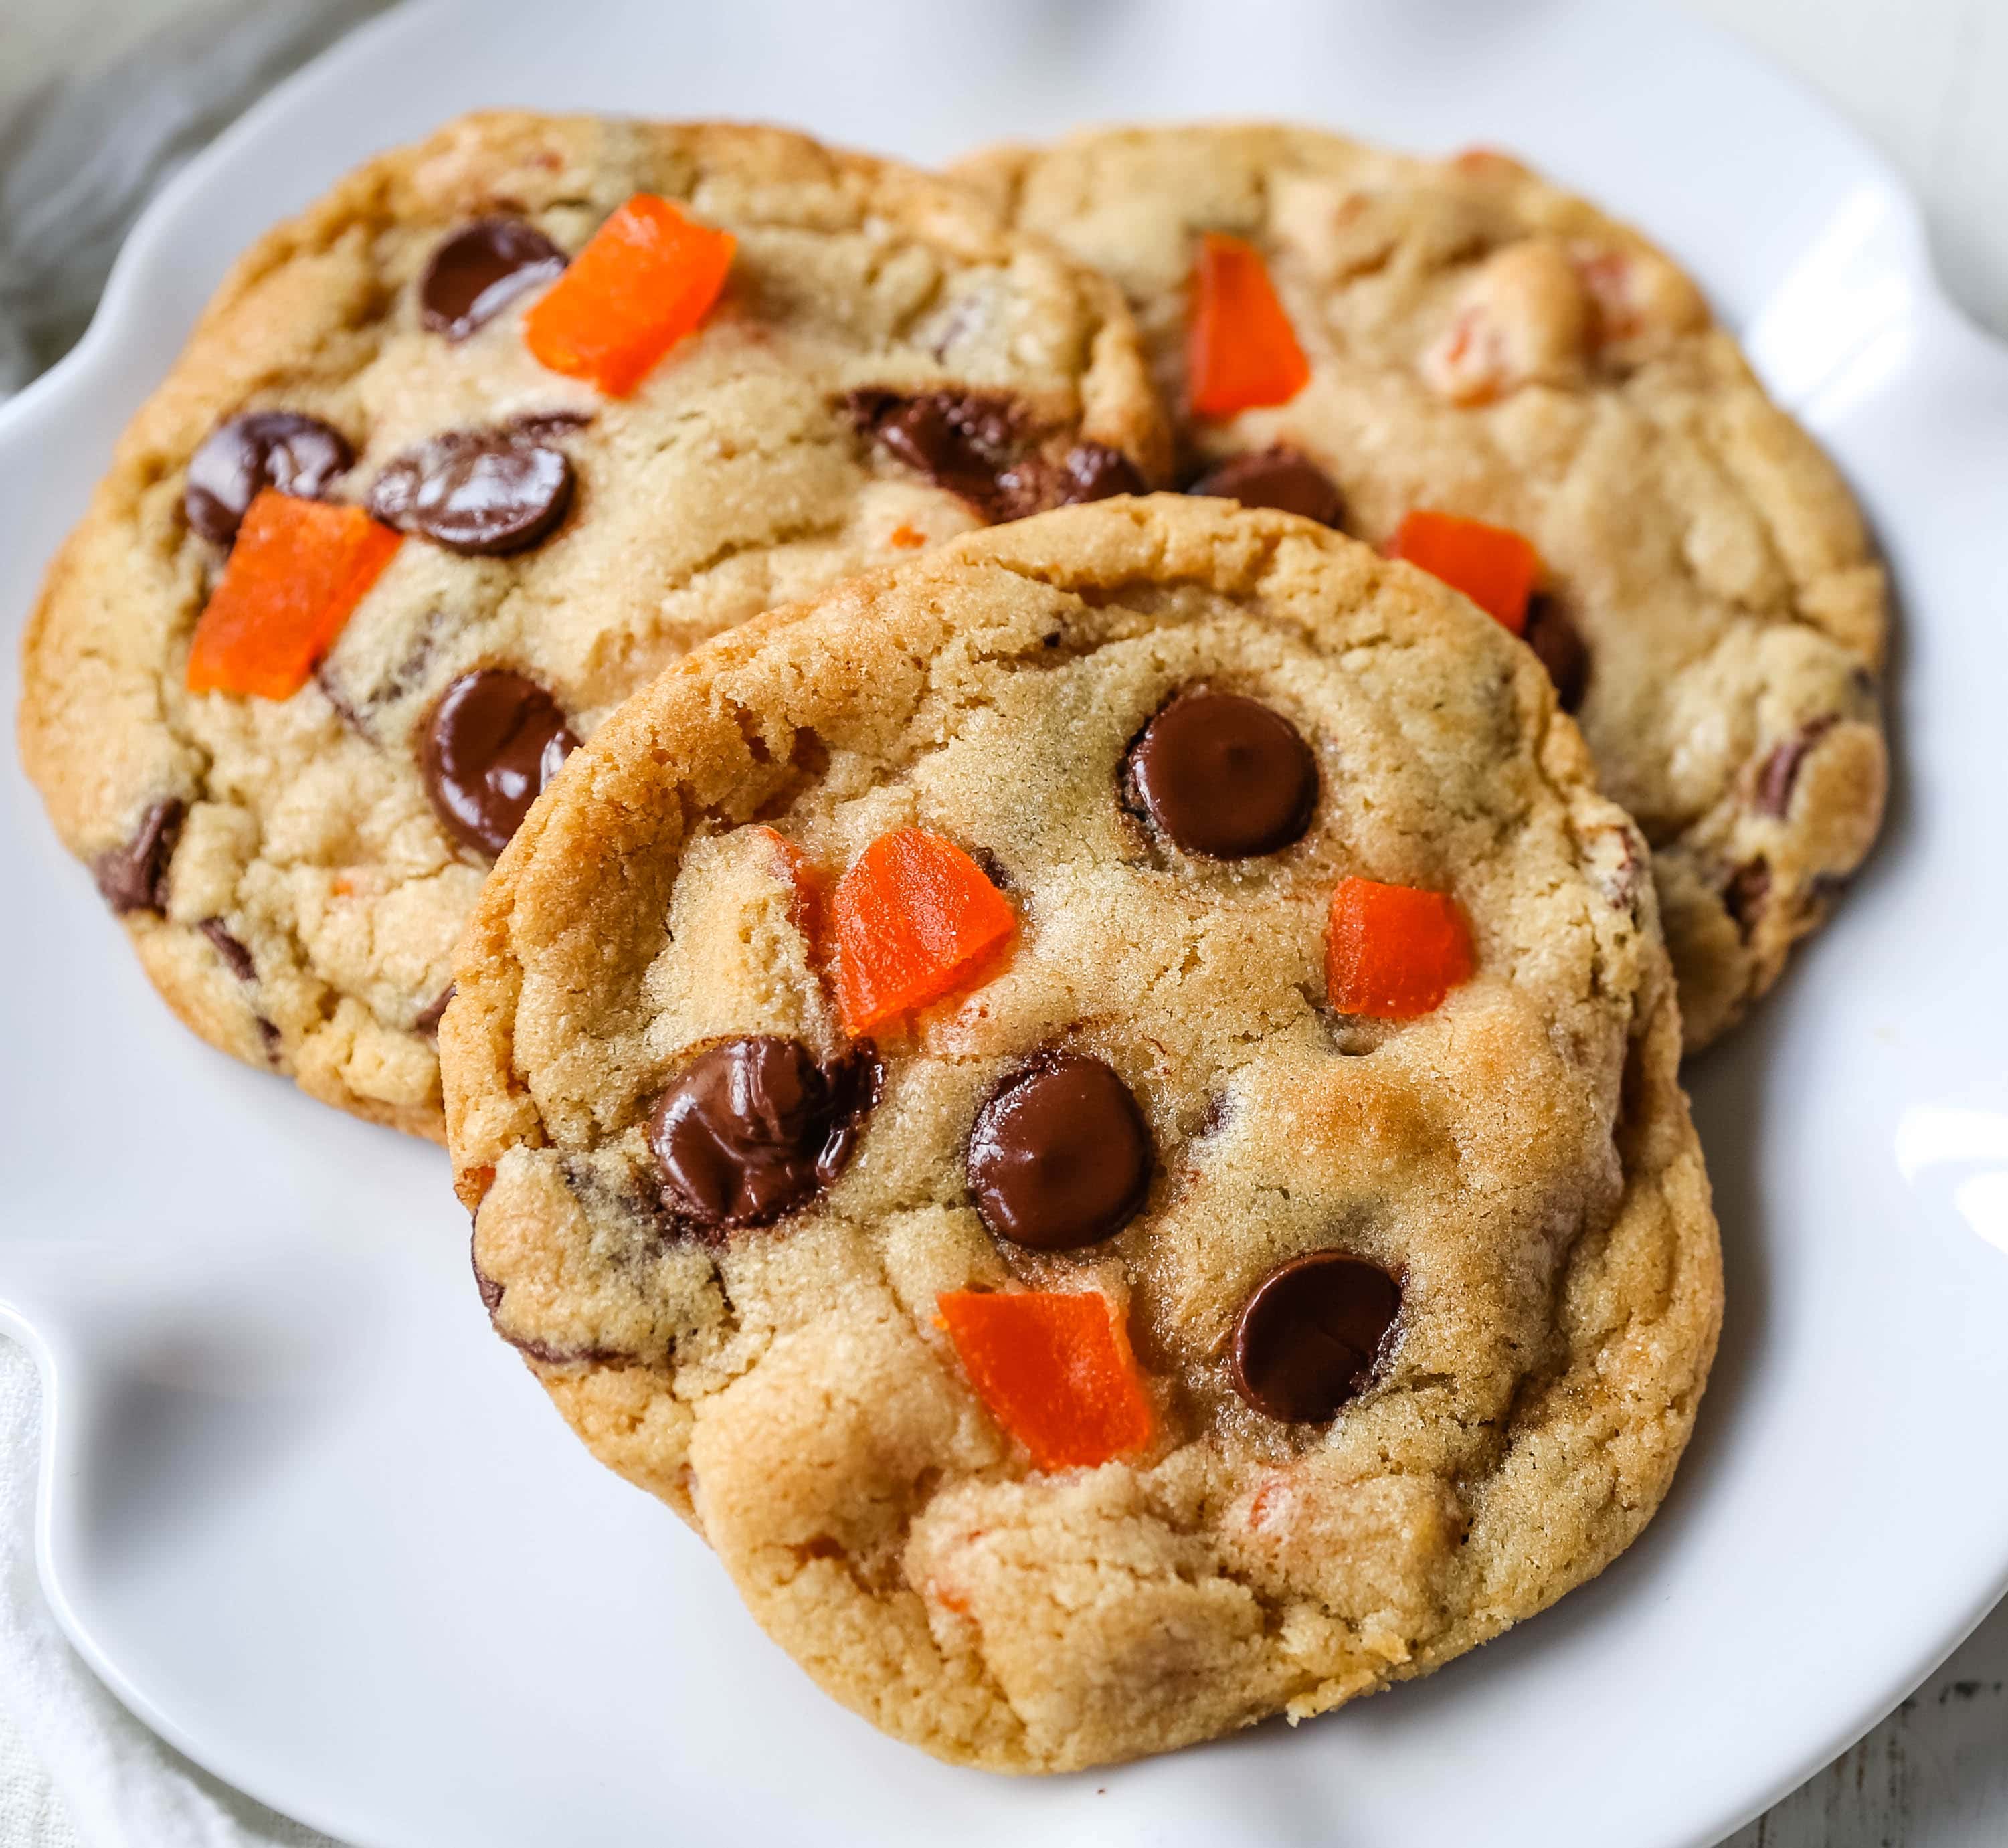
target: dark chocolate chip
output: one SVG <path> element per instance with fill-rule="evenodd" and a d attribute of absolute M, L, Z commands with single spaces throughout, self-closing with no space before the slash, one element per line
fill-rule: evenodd
<path fill-rule="evenodd" d="M 1131 747 L 1127 777 L 1143 809 L 1175 846 L 1191 853 L 1215 858 L 1242 858 L 1273 853 L 1302 837 L 1310 824 L 1318 794 L 1319 774 L 1311 749 L 1293 724 L 1272 708 L 1250 698 L 1200 688 L 1178 694 L 1157 713 Z"/>
<path fill-rule="evenodd" d="M 470 1262 L 483 1304 L 492 1318 L 500 1306 L 504 1291 L 504 1284 L 483 1271 L 474 1252 L 472 1239 L 470 1236 Z"/>
<path fill-rule="evenodd" d="M 395 458 L 386 465 L 370 491 L 368 508 L 375 518 L 404 531 L 419 532 L 452 550 L 469 554 L 500 554 L 523 550 L 545 538 L 561 520 L 571 499 L 574 479 L 568 458 L 556 447 L 515 437 L 505 429 L 444 432 Z"/>
<path fill-rule="evenodd" d="M 456 983 L 450 982 L 444 990 L 417 1015 L 413 1022 L 413 1030 L 426 1035 L 436 1035 L 444 1013 L 454 998 L 457 988 Z"/>
<path fill-rule="evenodd" d="M 550 239 L 519 218 L 495 217 L 475 221 L 449 236 L 434 250 L 418 284 L 421 316 L 426 327 L 458 341 L 491 319 L 521 293 L 558 274 L 566 266 L 567 256 Z"/>
<path fill-rule="evenodd" d="M 432 711 L 422 741 L 421 765 L 429 795 L 442 823 L 458 840 L 492 857 L 502 852 L 533 802 L 578 743 L 553 698 L 536 682 L 511 670 L 481 669 L 459 677 L 450 684 Z"/>
<path fill-rule="evenodd" d="M 146 811 L 132 839 L 124 846 L 100 853 L 93 862 L 94 875 L 101 893 L 115 911 L 121 914 L 143 911 L 165 913 L 168 867 L 186 811 L 184 803 L 171 797 L 155 803 Z"/>
<path fill-rule="evenodd" d="M 1734 870 L 1723 891 L 1723 906 L 1747 942 L 1770 892 L 1772 877 L 1767 860 L 1759 857 Z"/>
<path fill-rule="evenodd" d="M 575 433 L 593 422 L 592 412 L 560 408 L 548 412 L 519 413 L 505 420 L 502 426 L 511 436 L 529 441 L 544 441 Z"/>
<path fill-rule="evenodd" d="M 1552 596 L 1537 593 L 1529 603 L 1523 638 L 1546 669 L 1562 709 L 1572 714 L 1579 708 L 1586 688 L 1589 663 L 1587 647 L 1571 618 Z"/>
<path fill-rule="evenodd" d="M 1059 467 L 1048 504 L 1054 506 L 1080 504 L 1124 495 L 1140 495 L 1147 492 L 1147 484 L 1138 467 L 1126 454 L 1108 445 L 1084 440 L 1069 451 Z"/>
<path fill-rule="evenodd" d="M 1838 721 L 1838 715 L 1826 715 L 1806 723 L 1794 737 L 1775 747 L 1766 759 L 1757 776 L 1754 805 L 1756 813 L 1781 819 L 1788 814 L 1793 791 L 1804 758 Z"/>
<path fill-rule="evenodd" d="M 1402 1299 L 1399 1281 L 1375 1264 L 1328 1249 L 1310 1253 L 1286 1261 L 1267 1274 L 1248 1297 L 1236 1318 L 1232 1339 L 1231 1379 L 1236 1393 L 1258 1413 L 1281 1422 L 1322 1423 L 1368 1387 L 1390 1348 Z"/>
<path fill-rule="evenodd" d="M 625 1367 L 638 1364 L 635 1356 L 624 1350 L 592 1344 L 579 1346 L 565 1346 L 548 1342 L 539 1337 L 522 1336 L 497 1326 L 495 1332 L 525 1357 L 547 1366 L 612 1368 Z"/>
<path fill-rule="evenodd" d="M 1335 528 L 1342 526 L 1345 507 L 1336 486 L 1316 464 L 1298 451 L 1280 445 L 1229 458 L 1207 470 L 1186 489 L 1187 493 L 1232 499 L 1246 507 L 1271 508 L 1305 517 Z"/>
<path fill-rule="evenodd" d="M 1023 412 L 1012 400 L 999 395 L 938 391 L 908 396 L 881 389 L 852 390 L 843 401 L 845 411 L 857 427 L 901 462 L 967 502 L 988 520 L 1006 517 L 1039 491 L 1013 474 L 1014 465 L 1025 460 L 1030 437 Z"/>
<path fill-rule="evenodd" d="M 1054 1053 L 1012 1074 L 1000 1084 L 977 1114 L 965 1157 L 970 1184 L 979 1214 L 994 1235 L 1038 1250 L 1066 1250 L 1098 1243 L 1118 1232 L 1144 1205 L 1154 1164 L 1151 1137 L 1135 1098 L 1117 1072 L 1098 1058 Z"/>
<path fill-rule="evenodd" d="M 883 1068 L 868 1044 L 825 1069 L 800 1041 L 769 1034 L 731 1040 L 709 1048 L 683 1069 L 656 1101 L 649 1118 L 648 1139 L 664 1179 L 663 1203 L 670 1211 L 707 1229 L 766 1224 L 801 1207 L 840 1175 L 854 1147 L 861 1118 L 876 1101 Z"/>
<path fill-rule="evenodd" d="M 268 488 L 301 498 L 317 498 L 353 464 L 353 450 L 339 431 L 314 418 L 286 411 L 252 412 L 228 419 L 211 432 L 191 458 L 184 493 L 184 511 L 190 527 L 203 537 L 226 547 L 232 543 L 242 518 L 258 493 Z"/>
<path fill-rule="evenodd" d="M 249 982 L 256 980 L 256 963 L 249 949 L 229 931 L 220 917 L 212 917 L 200 920 L 196 928 L 207 938 L 233 974 L 241 981 Z"/>

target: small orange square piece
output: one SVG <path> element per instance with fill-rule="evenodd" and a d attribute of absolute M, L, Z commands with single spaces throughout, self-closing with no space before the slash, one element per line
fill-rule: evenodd
<path fill-rule="evenodd" d="M 1529 599 L 1542 574 L 1542 561 L 1534 546 L 1516 531 L 1434 510 L 1415 509 L 1405 514 L 1389 548 L 1389 556 L 1412 563 L 1465 595 L 1515 635 L 1523 633 Z"/>
<path fill-rule="evenodd" d="M 608 218 L 523 320 L 523 336 L 532 355 L 549 369 L 590 382 L 610 398 L 628 397 L 673 345 L 699 327 L 722 292 L 737 244 L 732 234 L 695 222 L 666 200 L 642 193 L 632 196 Z"/>
<path fill-rule="evenodd" d="M 294 497 L 267 489 L 254 498 L 240 525 L 227 566 L 196 625 L 186 670 L 186 685 L 191 692 L 219 691 L 282 701 L 299 690 L 402 542 L 400 535 L 357 509 Z"/>
<path fill-rule="evenodd" d="M 1469 926 L 1455 899 L 1444 893 L 1349 877 L 1339 882 L 1331 901 L 1326 945 L 1327 997 L 1338 1012 L 1386 1019 L 1410 1019 L 1434 1012 L 1451 991 L 1471 979 L 1476 963 Z"/>
<path fill-rule="evenodd" d="M 1108 1300 L 1098 1292 L 985 1291 L 958 1291 L 939 1296 L 938 1310 L 973 1387 L 998 1423 L 1026 1448 L 1042 1472 L 1097 1465 L 1147 1444 L 1152 1431 L 1149 1405 L 1126 1338 Z"/>
<path fill-rule="evenodd" d="M 935 1001 L 958 987 L 981 963 L 1015 935 L 1017 918 L 1010 905 L 971 857 L 953 843 L 914 828 L 903 828 L 872 842 L 837 883 L 830 900 L 839 1004 L 847 1031 L 854 1035 Z"/>
<path fill-rule="evenodd" d="M 1246 240 L 1221 233 L 1206 233 L 1201 239 L 1191 281 L 1192 300 L 1188 333 L 1188 390 L 1191 411 L 1200 418 L 1225 419 L 1248 408 L 1286 404 L 1310 380 L 1310 366 L 1258 250 Z"/>

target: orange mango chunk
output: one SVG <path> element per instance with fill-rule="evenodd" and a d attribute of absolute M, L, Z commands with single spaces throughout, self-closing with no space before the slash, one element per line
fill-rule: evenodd
<path fill-rule="evenodd" d="M 523 337 L 533 357 L 550 370 L 590 382 L 608 397 L 621 398 L 631 394 L 671 346 L 699 327 L 723 289 L 737 243 L 732 234 L 692 221 L 670 202 L 652 195 L 638 193 L 611 214 L 523 320 Z"/>
<path fill-rule="evenodd" d="M 197 624 L 187 665 L 186 684 L 191 692 L 217 691 L 282 701 L 299 690 L 402 542 L 401 535 L 357 509 L 297 498 L 268 489 L 259 493 L 246 513 L 226 567 Z"/>
<path fill-rule="evenodd" d="M 937 1308 L 970 1383 L 994 1419 L 1028 1451 L 1041 1471 L 1094 1466 L 1143 1447 L 1151 1436 L 1151 1410 L 1125 1334 L 1107 1299 L 1098 1292 L 957 1291 L 940 1295 Z"/>
<path fill-rule="evenodd" d="M 1285 404 L 1300 391 L 1310 377 L 1310 366 L 1274 290 L 1260 252 L 1243 239 L 1219 233 L 1206 233 L 1201 239 L 1191 281 L 1192 299 L 1188 334 L 1189 397 L 1193 413 L 1205 418 L 1228 418 L 1245 409 Z"/>
<path fill-rule="evenodd" d="M 1389 548 L 1389 556 L 1409 561 L 1465 595 L 1515 635 L 1523 634 L 1529 600 L 1542 573 L 1542 562 L 1534 546 L 1520 534 L 1511 529 L 1436 511 L 1416 508 L 1405 514 Z"/>
<path fill-rule="evenodd" d="M 830 899 L 839 1005 L 847 1031 L 855 1035 L 932 1002 L 961 984 L 974 968 L 1015 935 L 1017 920 L 1011 906 L 970 856 L 949 841 L 913 828 L 902 828 L 873 842 L 839 881 Z"/>
<path fill-rule="evenodd" d="M 1338 1012 L 1397 1021 L 1432 1012 L 1451 991 L 1471 979 L 1476 963 L 1469 925 L 1458 903 L 1448 894 L 1349 877 L 1341 881 L 1333 893 L 1328 918 L 1326 950 L 1327 997 Z"/>

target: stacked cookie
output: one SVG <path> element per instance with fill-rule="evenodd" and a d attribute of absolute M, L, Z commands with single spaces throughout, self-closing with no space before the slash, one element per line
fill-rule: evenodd
<path fill-rule="evenodd" d="M 1497 154 L 1420 162 L 1300 129 L 1207 128 L 1101 133 L 928 176 L 769 129 L 479 117 L 366 168 L 241 263 L 63 551 L 28 635 L 21 736 L 29 769 L 170 1003 L 206 1037 L 353 1111 L 449 1140 L 486 1309 L 593 1452 L 697 1526 L 761 1623 L 838 1699 L 940 1756 L 1000 1769 L 1058 1770 L 1169 1749 L 1282 1712 L 1302 1717 L 1439 1665 L 1593 1575 L 1651 1518 L 1692 1429 L 1721 1309 L 1716 1226 L 1677 1065 L 1756 1000 L 1867 850 L 1882 804 L 1882 582 L 1845 490 L 1659 252 Z"/>

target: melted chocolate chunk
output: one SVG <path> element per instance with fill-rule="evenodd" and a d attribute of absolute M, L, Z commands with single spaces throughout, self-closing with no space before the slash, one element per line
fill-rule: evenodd
<path fill-rule="evenodd" d="M 1588 649 L 1575 624 L 1555 599 L 1546 594 L 1536 594 L 1530 602 L 1523 638 L 1547 670 L 1562 709 L 1572 714 L 1580 708 L 1587 684 L 1589 663 Z"/>
<path fill-rule="evenodd" d="M 521 293 L 558 274 L 567 263 L 564 253 L 535 228 L 518 218 L 493 217 L 475 221 L 448 237 L 434 250 L 418 284 L 421 318 L 426 327 L 457 342 L 493 318 Z"/>
<path fill-rule="evenodd" d="M 241 981 L 249 982 L 256 980 L 256 964 L 248 949 L 229 931 L 220 917 L 211 917 L 200 920 L 196 928 L 207 938 L 233 974 Z"/>
<path fill-rule="evenodd" d="M 708 1229 L 765 1224 L 800 1207 L 838 1177 L 854 1151 L 862 1118 L 876 1101 L 883 1070 L 873 1048 L 864 1044 L 830 1067 L 820 1066 L 801 1042 L 768 1034 L 728 1041 L 702 1053 L 681 1072 L 657 1100 L 649 1118 L 648 1140 L 664 1178 L 663 1203 L 670 1210 Z"/>
<path fill-rule="evenodd" d="M 591 412 L 560 408 L 548 412 L 519 413 L 505 420 L 502 427 L 512 436 L 534 442 L 545 441 L 571 434 L 590 426 L 593 420 Z"/>
<path fill-rule="evenodd" d="M 444 1012 L 453 999 L 457 990 L 457 984 L 450 982 L 437 997 L 418 1014 L 413 1022 L 413 1030 L 426 1035 L 436 1035 Z"/>
<path fill-rule="evenodd" d="M 1378 1267 L 1339 1252 L 1315 1251 L 1286 1261 L 1268 1273 L 1246 1299 L 1237 1317 L 1232 1337 L 1231 1378 L 1236 1392 L 1259 1414 L 1284 1423 L 1320 1423 L 1331 1419 L 1346 1402 L 1366 1390 L 1389 1349 L 1402 1300 L 1399 1281 Z"/>
<path fill-rule="evenodd" d="M 552 695 L 527 677 L 505 669 L 482 669 L 461 676 L 450 684 L 433 709 L 422 741 L 421 769 L 434 810 L 454 838 L 491 857 L 502 852 L 533 802 L 578 743 Z"/>
<path fill-rule="evenodd" d="M 500 1306 L 504 1293 L 504 1285 L 483 1270 L 473 1249 L 473 1240 L 470 1237 L 470 1262 L 483 1304 L 492 1318 Z"/>
<path fill-rule="evenodd" d="M 1345 507 L 1336 486 L 1316 464 L 1298 451 L 1281 445 L 1230 458 L 1207 470 L 1186 489 L 1189 494 L 1229 498 L 1246 507 L 1271 508 L 1305 517 L 1337 529 L 1342 524 Z"/>
<path fill-rule="evenodd" d="M 185 514 L 193 531 L 225 548 L 233 542 L 242 519 L 257 493 L 267 488 L 301 498 L 316 499 L 353 464 L 353 451 L 345 436 L 327 424 L 303 414 L 277 411 L 249 413 L 226 420 L 211 432 L 190 460 L 183 500 Z"/>
<path fill-rule="evenodd" d="M 1041 1251 L 1073 1249 L 1100 1242 L 1120 1230 L 1144 1205 L 1154 1164 L 1148 1130 L 1132 1092 L 1115 1070 L 1098 1058 L 1054 1053 L 1006 1077 L 978 1112 L 969 1140 L 965 1161 L 978 1213 L 995 1236 Z"/>
<path fill-rule="evenodd" d="M 94 877 L 101 894 L 116 913 L 147 911 L 165 913 L 168 867 L 186 808 L 180 800 L 171 798 L 154 803 L 145 812 L 132 840 L 125 846 L 101 853 L 93 862 Z"/>
<path fill-rule="evenodd" d="M 1003 510 L 1027 498 L 1026 484 L 1008 478 L 1027 451 L 1029 434 L 1022 412 L 1013 401 L 1002 396 L 939 391 L 910 396 L 875 389 L 852 391 L 843 402 L 854 422 L 900 461 L 967 501 L 988 520 L 1009 517 Z"/>
<path fill-rule="evenodd" d="M 1273 853 L 1301 838 L 1310 825 L 1319 791 L 1318 769 L 1310 747 L 1291 721 L 1257 700 L 1200 687 L 1175 696 L 1150 721 L 1130 751 L 1127 775 L 1138 803 L 1163 833 L 1187 853 L 1221 860 Z"/>
<path fill-rule="evenodd" d="M 1124 495 L 1141 495 L 1147 491 L 1147 483 L 1135 463 L 1123 452 L 1097 442 L 1082 442 L 1069 450 L 1058 468 L 1046 505 L 1055 506 L 1081 504 Z"/>
<path fill-rule="evenodd" d="M 370 491 L 368 508 L 374 518 L 401 531 L 419 532 L 456 553 L 498 555 L 522 550 L 546 538 L 563 518 L 573 491 L 573 473 L 567 458 L 555 447 L 519 438 L 505 429 L 445 431 L 388 462 Z"/>
<path fill-rule="evenodd" d="M 1724 906 L 1746 943 L 1752 933 L 1758 917 L 1769 896 L 1773 879 L 1767 860 L 1759 857 L 1736 868 L 1728 878 L 1722 895 Z"/>
<path fill-rule="evenodd" d="M 1838 715 L 1828 715 L 1810 722 L 1792 739 L 1774 747 L 1764 762 L 1757 778 L 1754 807 L 1758 814 L 1782 819 L 1789 811 L 1792 793 L 1804 758 L 1838 721 Z"/>
<path fill-rule="evenodd" d="M 1145 483 L 1133 462 L 1119 451 L 1096 442 L 1078 442 L 1057 458 L 1043 447 L 1022 406 L 1005 395 L 941 391 L 905 395 L 880 388 L 847 394 L 842 407 L 857 426 L 900 461 L 963 500 L 990 522 L 1009 521 L 1050 507 L 1145 491 Z"/>

